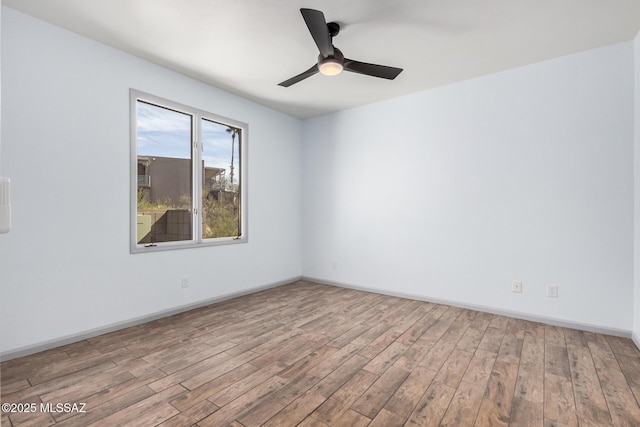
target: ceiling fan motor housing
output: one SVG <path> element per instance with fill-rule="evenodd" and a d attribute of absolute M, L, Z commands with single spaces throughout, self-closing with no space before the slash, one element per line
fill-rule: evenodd
<path fill-rule="evenodd" d="M 326 56 L 328 57 L 323 57 L 321 53 L 318 57 L 318 65 L 320 65 L 325 62 L 329 61 L 336 62 L 343 64 L 344 62 L 344 56 L 340 50 L 334 47 L 334 55 Z"/>
<path fill-rule="evenodd" d="M 344 67 L 344 56 L 340 50 L 334 47 L 334 54 L 326 57 L 323 57 L 322 53 L 318 57 L 318 68 L 320 72 L 325 75 L 332 76 L 336 75 L 341 73 Z"/>

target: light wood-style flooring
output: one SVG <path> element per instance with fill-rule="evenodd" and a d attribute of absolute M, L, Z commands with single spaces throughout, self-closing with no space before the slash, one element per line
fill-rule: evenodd
<path fill-rule="evenodd" d="M 454 307 L 299 281 L 7 362 L 1 363 L 1 403 L 35 404 L 38 409 L 35 413 L 2 413 L 2 426 L 251 426 L 525 426 L 640 426 L 640 351 L 627 339 L 540 324 Z M 40 410 L 40 404 L 85 404 L 84 413 Z"/>

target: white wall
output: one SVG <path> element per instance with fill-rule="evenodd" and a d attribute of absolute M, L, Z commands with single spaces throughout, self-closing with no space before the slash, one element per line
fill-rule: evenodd
<path fill-rule="evenodd" d="M 637 345 L 640 346 L 640 34 L 639 32 L 633 43 L 634 49 L 634 133 L 634 299 L 634 309 L 633 338 Z"/>
<path fill-rule="evenodd" d="M 321 280 L 532 315 L 629 332 L 633 325 L 633 43 L 627 42 L 305 121 L 303 125 L 303 275 Z M 545 284 L 559 284 L 559 299 L 545 297 Z M 524 281 L 523 294 L 511 293 L 511 284 L 515 279 Z"/>
<path fill-rule="evenodd" d="M 0 354 L 188 304 L 299 277 L 301 273 L 300 162 L 301 121 L 292 118 L 22 14 L 8 8 L 2 8 L 2 172 L 13 179 L 13 230 L 0 238 Z M 249 123 L 249 243 L 245 244 L 133 255 L 129 251 L 129 87 Z M 179 283 L 181 275 L 191 276 L 191 288 L 181 289 Z"/>

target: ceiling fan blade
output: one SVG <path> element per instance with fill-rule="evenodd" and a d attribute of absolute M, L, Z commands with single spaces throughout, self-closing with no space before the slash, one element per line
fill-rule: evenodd
<path fill-rule="evenodd" d="M 289 79 L 279 83 L 279 85 L 284 87 L 288 87 L 305 79 L 319 72 L 318 65 L 316 64 L 310 68 L 302 73 Z"/>
<path fill-rule="evenodd" d="M 300 11 L 315 42 L 322 56 L 326 57 L 334 55 L 334 50 L 324 14 L 320 11 L 312 9 L 301 8 Z"/>
<path fill-rule="evenodd" d="M 366 63 L 345 58 L 344 61 L 344 70 L 376 77 L 394 80 L 404 69 L 381 65 Z"/>

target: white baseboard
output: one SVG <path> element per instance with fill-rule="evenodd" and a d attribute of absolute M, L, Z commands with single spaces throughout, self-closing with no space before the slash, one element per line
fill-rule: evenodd
<path fill-rule="evenodd" d="M 639 350 L 640 348 L 640 338 L 636 333 L 634 330 L 631 335 L 631 338 L 634 343 Z"/>
<path fill-rule="evenodd" d="M 0 353 L 0 362 L 9 360 L 80 341 L 100 335 L 112 332 L 145 323 L 162 318 L 188 311 L 234 298 L 291 283 L 301 279 L 297 276 L 289 279 L 255 287 L 242 291 L 231 293 L 157 312 L 124 321 L 111 324 L 74 334 L 42 342 L 32 345 Z"/>
<path fill-rule="evenodd" d="M 301 280 L 340 287 L 404 298 L 441 304 L 504 316 L 562 327 L 609 335 L 627 338 L 632 338 L 632 332 L 628 330 L 624 330 L 583 323 L 519 312 L 478 305 L 461 303 L 461 302 L 413 294 L 376 289 L 339 282 L 329 281 L 322 279 L 307 276 L 303 276 Z M 640 340 L 633 340 L 640 349 Z"/>

